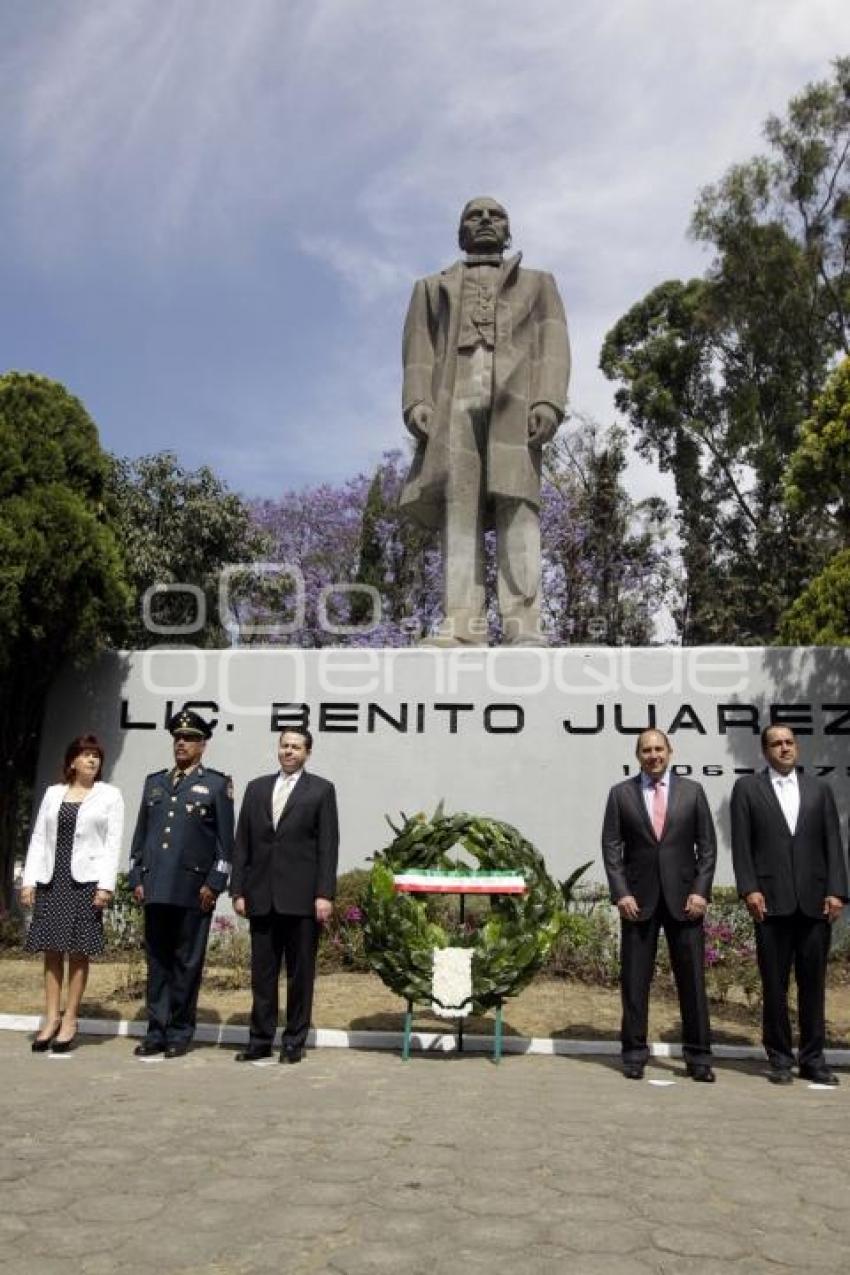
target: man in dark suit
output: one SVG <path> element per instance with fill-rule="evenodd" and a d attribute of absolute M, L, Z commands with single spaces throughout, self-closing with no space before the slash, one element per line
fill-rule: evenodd
<path fill-rule="evenodd" d="M 739 777 L 731 796 L 732 854 L 737 887 L 753 919 L 763 994 L 763 1042 L 770 1066 L 769 1079 L 776 1084 L 792 1083 L 792 1037 L 787 998 L 791 967 L 793 960 L 798 994 L 799 1036 L 799 1075 L 816 1083 L 835 1085 L 839 1080 L 827 1067 L 824 1055 L 826 970 L 832 923 L 839 915 L 848 896 L 848 876 L 835 801 L 831 787 L 822 779 L 797 773 L 798 745 L 791 728 L 772 724 L 761 733 L 762 750 L 768 766 L 761 774 Z"/>
<path fill-rule="evenodd" d="M 641 773 L 614 786 L 609 793 L 602 831 L 602 851 L 612 899 L 621 916 L 622 1059 L 625 1077 L 641 1080 L 649 1054 L 647 1039 L 649 994 L 660 928 L 664 929 L 678 992 L 683 1028 L 683 1052 L 689 1075 L 696 1081 L 713 1082 L 708 1004 L 704 978 L 704 943 L 703 920 L 710 897 L 716 859 L 716 835 L 705 795 L 699 783 L 672 774 L 669 767 L 672 749 L 666 735 L 652 728 L 639 734 L 636 751 Z"/>
<path fill-rule="evenodd" d="M 287 728 L 280 736 L 278 748 L 279 772 L 250 781 L 246 790 L 237 825 L 231 886 L 236 914 L 249 917 L 251 937 L 252 1006 L 249 1047 L 235 1056 L 239 1062 L 255 1062 L 271 1056 L 278 1015 L 278 986 L 282 961 L 287 971 L 287 1003 L 280 1062 L 296 1063 L 302 1059 L 311 1016 L 319 926 L 330 918 L 335 891 L 339 833 L 334 784 L 303 769 L 312 749 L 312 736 L 307 729 Z"/>
<path fill-rule="evenodd" d="M 213 727 L 193 710 L 184 708 L 173 715 L 167 726 L 173 738 L 175 767 L 153 773 L 146 778 L 131 849 L 129 880 L 136 902 L 144 905 L 145 941 L 147 960 L 147 1036 L 134 1052 L 143 1058 L 162 1054 L 171 1059 L 186 1054 L 194 1034 L 197 1003 L 209 931 L 217 896 L 227 885 L 232 854 L 234 817 L 232 783 L 227 775 L 202 765 L 202 756 Z"/>

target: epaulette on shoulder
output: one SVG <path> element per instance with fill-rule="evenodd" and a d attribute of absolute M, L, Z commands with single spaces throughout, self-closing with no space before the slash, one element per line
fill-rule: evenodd
<path fill-rule="evenodd" d="M 169 774 L 171 768 L 164 768 L 155 772 L 151 772 L 147 777 L 147 779 L 153 779 L 165 775 Z"/>
<path fill-rule="evenodd" d="M 213 775 L 223 779 L 228 779 L 228 774 L 210 766 L 204 766 L 204 774 Z"/>

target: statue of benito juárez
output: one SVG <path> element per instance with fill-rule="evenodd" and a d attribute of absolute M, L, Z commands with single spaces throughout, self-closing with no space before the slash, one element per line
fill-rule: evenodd
<path fill-rule="evenodd" d="M 459 242 L 465 257 L 441 272 L 416 281 L 405 324 L 403 347 L 403 416 L 418 445 L 401 500 L 402 509 L 420 524 L 441 529 L 444 579 L 444 620 L 437 640 L 442 644 L 486 644 L 483 543 L 485 528 L 495 526 L 497 540 L 498 600 L 506 643 L 545 645 L 540 628 L 540 476 L 543 445 L 552 438 L 565 412 L 570 360 L 564 307 L 551 274 L 520 268 L 521 253 L 505 259 L 510 243 L 508 212 L 494 199 L 480 196 L 467 203 L 460 217 Z"/>

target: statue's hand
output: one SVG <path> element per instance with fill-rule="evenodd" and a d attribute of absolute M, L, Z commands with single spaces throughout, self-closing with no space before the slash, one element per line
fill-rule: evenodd
<path fill-rule="evenodd" d="M 542 402 L 533 405 L 529 413 L 528 422 L 528 441 L 530 445 L 541 447 L 553 438 L 558 426 L 558 418 L 555 409 L 547 403 Z"/>
<path fill-rule="evenodd" d="M 428 404 L 423 402 L 415 405 L 408 414 L 407 423 L 410 432 L 421 441 L 425 441 L 429 438 L 431 422 L 433 417 L 433 408 Z"/>

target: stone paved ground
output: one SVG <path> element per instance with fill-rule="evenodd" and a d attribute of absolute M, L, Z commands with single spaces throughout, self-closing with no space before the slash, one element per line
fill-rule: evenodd
<path fill-rule="evenodd" d="M 180 1061 L 145 1063 L 133 1059 L 129 1041 L 90 1037 L 67 1059 L 31 1055 L 28 1036 L 4 1031 L 0 1036 L 0 1269 L 36 1275 L 153 1275 L 245 1275 L 250 1272 L 357 1275 L 475 1272 L 698 1275 L 847 1270 L 850 1237 L 850 1075 L 838 1091 L 771 1087 L 751 1064 L 722 1064 L 716 1086 L 697 1085 L 683 1077 L 680 1064 L 653 1064 L 646 1075 L 674 1085 L 626 1082 L 611 1061 L 599 1058 L 507 1057 L 498 1067 L 480 1056 L 423 1056 L 402 1064 L 396 1054 L 324 1049 L 297 1067 L 233 1065 L 231 1049 L 202 1046 Z"/>

